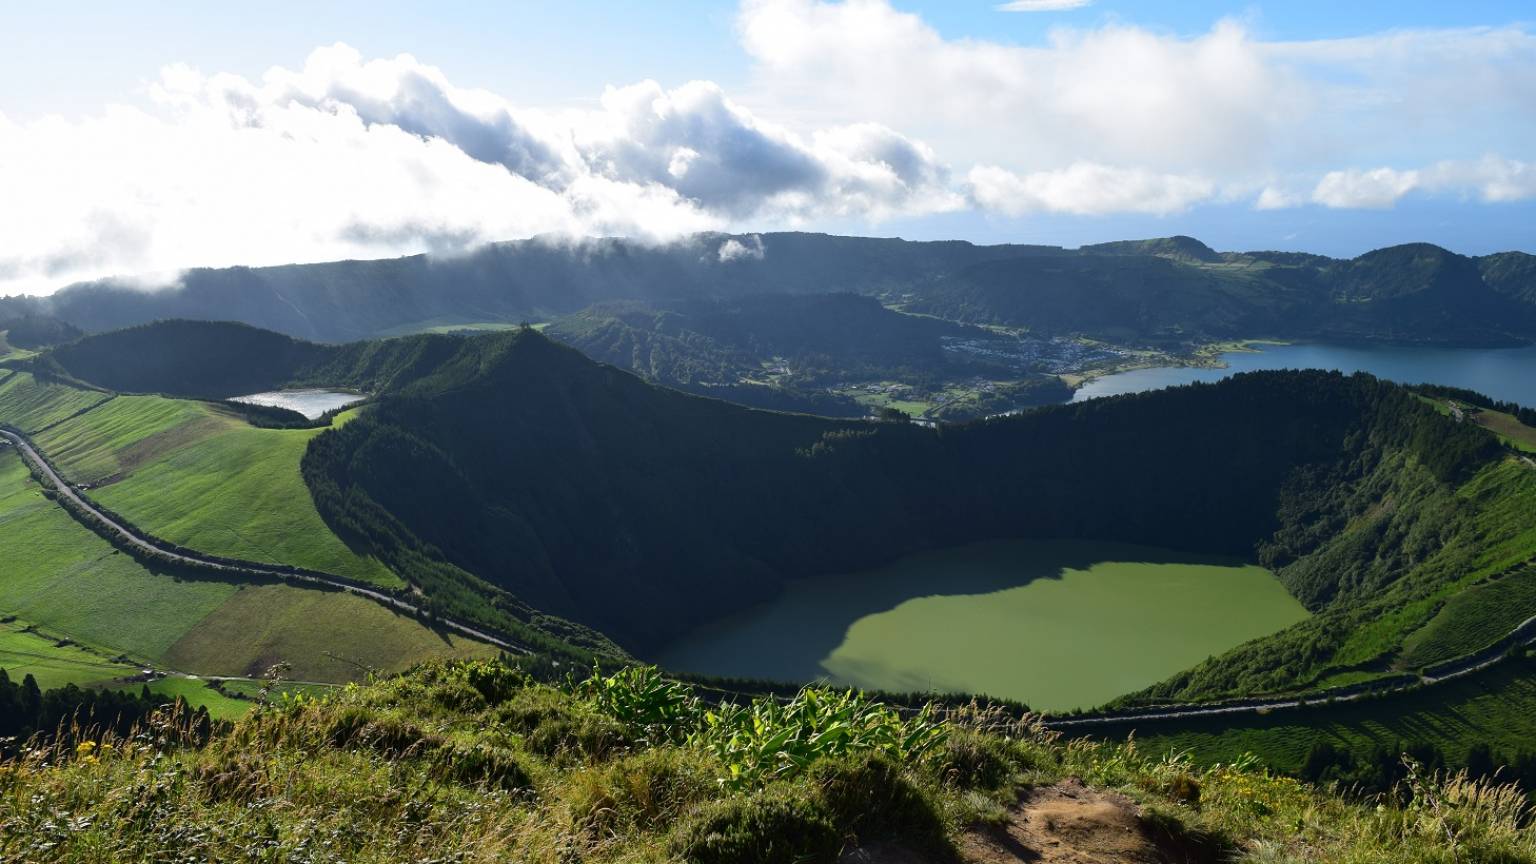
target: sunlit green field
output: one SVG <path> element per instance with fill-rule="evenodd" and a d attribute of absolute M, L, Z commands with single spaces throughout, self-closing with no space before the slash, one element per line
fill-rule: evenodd
<path fill-rule="evenodd" d="M 20 683 L 28 673 L 36 679 L 40 688 L 46 690 L 73 684 L 84 686 L 101 684 L 136 671 L 134 666 L 112 662 L 109 658 L 74 645 L 58 645 L 60 640 L 24 630 L 25 623 L 14 620 L 8 623 L 0 623 L 0 666 L 12 681 Z"/>
<path fill-rule="evenodd" d="M 973 692 L 1020 700 L 1038 709 L 1057 710 L 1094 706 L 1151 684 L 1244 641 L 1271 633 L 1306 617 L 1306 612 L 1270 573 L 1254 566 L 1119 544 L 1010 542 L 980 544 L 913 556 L 873 571 L 797 583 L 774 602 L 706 629 L 669 647 L 656 659 L 675 669 L 721 675 L 798 680 L 818 678 L 884 690 Z"/>
<path fill-rule="evenodd" d="M 26 372 L 13 371 L 0 382 L 0 421 L 30 433 L 43 429 L 76 413 L 112 398 L 110 394 L 79 389 L 41 380 Z M 8 370 L 0 370 L 0 375 L 6 375 Z"/>
<path fill-rule="evenodd" d="M 353 552 L 326 526 L 316 510 L 299 470 L 306 443 L 324 429 L 277 430 L 256 428 L 213 404 L 150 396 L 124 397 L 64 422 L 37 437 L 37 443 L 74 482 L 108 483 L 90 492 L 95 499 L 149 533 L 204 553 L 277 564 L 291 564 L 386 586 L 399 586 L 401 580 L 376 560 Z"/>
<path fill-rule="evenodd" d="M 245 585 L 209 579 L 189 579 L 152 571 L 73 520 L 62 508 L 45 498 L 16 453 L 0 448 L 0 587 L 0 615 L 12 615 L 88 646 L 94 654 L 75 648 L 52 650 L 55 641 L 21 633 L 0 646 L 0 666 L 56 683 L 100 683 L 133 671 L 133 667 L 109 668 L 102 660 L 120 655 L 161 668 L 203 674 L 258 675 L 279 661 L 291 664 L 290 678 L 336 682 L 362 679 L 370 670 L 395 671 L 425 660 L 450 656 L 484 656 L 495 652 L 488 645 L 442 636 L 415 621 L 353 595 L 273 584 Z"/>

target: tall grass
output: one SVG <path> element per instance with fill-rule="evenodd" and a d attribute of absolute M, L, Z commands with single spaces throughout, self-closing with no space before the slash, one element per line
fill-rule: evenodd
<path fill-rule="evenodd" d="M 1187 848 L 1213 850 L 1224 860 L 1259 862 L 1536 862 L 1536 845 L 1524 800 L 1511 787 L 1416 771 L 1396 794 L 1364 803 L 1264 771 L 1249 759 L 1202 769 L 1183 756 L 1145 752 L 1136 742 L 1061 741 L 1035 723 L 976 706 L 907 717 L 854 693 L 809 688 L 791 700 L 715 704 L 649 670 L 629 670 L 554 687 L 536 684 L 499 662 L 439 665 L 324 696 L 289 694 L 210 734 L 169 710 L 126 737 L 73 726 L 27 744 L 0 765 L 0 860 L 80 862 L 159 861 L 344 861 L 721 862 L 833 861 L 845 849 L 876 840 L 903 847 L 923 861 L 949 860 L 968 825 L 1007 819 L 1021 789 L 1073 776 L 1138 800 L 1147 830 L 1183 838 Z"/>

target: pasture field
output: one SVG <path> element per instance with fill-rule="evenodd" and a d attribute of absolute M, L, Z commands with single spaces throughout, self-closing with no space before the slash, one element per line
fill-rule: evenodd
<path fill-rule="evenodd" d="M 26 629 L 26 623 L 14 619 L 6 623 L 0 623 L 0 666 L 12 681 L 20 683 L 27 674 L 33 675 L 42 690 L 54 689 L 70 684 L 86 686 L 103 684 L 137 671 L 137 667 L 114 662 L 108 658 L 76 645 L 59 645 L 59 640 Z"/>
<path fill-rule="evenodd" d="M 123 654 L 146 660 L 159 658 L 187 629 L 219 607 L 235 591 L 235 585 L 214 581 L 180 581 L 167 574 L 152 572 L 131 556 L 121 552 L 77 522 L 41 493 L 18 454 L 8 448 L 0 451 L 0 536 L 4 536 L 5 554 L 0 556 L 0 613 L 16 615 L 113 654 Z"/>
<path fill-rule="evenodd" d="M 233 698 L 212 687 L 204 680 L 176 676 L 159 679 L 148 684 L 150 692 L 171 697 L 182 697 L 191 705 L 206 707 L 211 717 L 216 720 L 235 720 L 247 714 L 257 703 L 251 700 Z M 136 688 L 144 685 L 128 685 Z"/>
<path fill-rule="evenodd" d="M 95 499 L 145 531 L 172 542 L 210 554 L 274 564 L 292 564 L 386 587 L 398 587 L 404 583 L 377 560 L 352 551 L 322 522 L 298 467 L 309 440 L 325 429 L 276 430 L 256 428 L 214 404 L 149 396 L 125 397 L 63 423 L 36 438 L 38 444 L 73 482 L 107 483 L 90 491 Z"/>
<path fill-rule="evenodd" d="M 1437 745 L 1453 764 L 1463 759 L 1472 746 L 1485 743 L 1506 756 L 1536 749 L 1536 662 L 1522 657 L 1505 662 L 1473 675 L 1419 690 L 1355 702 L 1334 703 L 1274 712 L 1266 716 L 1246 715 L 1171 721 L 1094 730 L 1095 737 L 1123 738 L 1133 730 L 1140 749 L 1147 753 L 1188 752 L 1200 763 L 1230 762 L 1250 752 L 1277 770 L 1291 772 L 1300 769 L 1314 743 L 1327 742 L 1363 754 L 1380 745 L 1388 750 L 1423 743 Z"/>
<path fill-rule="evenodd" d="M 14 450 L 0 449 L 0 533 L 7 553 L 0 556 L 0 614 L 14 615 L 96 650 L 90 659 L 122 655 L 147 663 L 202 674 L 243 675 L 284 660 L 295 665 L 287 677 L 319 681 L 349 681 L 363 678 L 369 668 L 393 672 L 429 659 L 494 654 L 491 645 L 440 636 L 421 624 L 354 595 L 273 584 L 248 584 L 185 578 L 149 569 L 73 520 L 63 509 L 45 497 Z M 61 682 L 94 683 L 121 675 L 121 671 L 100 674 L 77 665 L 66 668 L 59 661 L 48 667 Z"/>
<path fill-rule="evenodd" d="M 1536 613 L 1536 566 L 1530 566 L 1503 577 L 1473 586 L 1452 596 L 1430 622 L 1407 638 L 1397 664 L 1401 668 L 1413 669 L 1476 652 L 1488 646 Z"/>
<path fill-rule="evenodd" d="M 120 396 L 86 414 L 35 436 L 35 443 L 53 462 L 58 469 L 73 481 L 96 485 L 119 476 L 172 450 L 229 428 L 229 418 L 205 403 L 154 396 Z"/>
<path fill-rule="evenodd" d="M 113 398 L 111 394 L 77 388 L 38 379 L 26 372 L 14 371 L 0 383 L 0 421 L 30 434 Z"/>
<path fill-rule="evenodd" d="M 1492 431 L 1501 438 L 1515 447 L 1526 452 L 1536 453 L 1536 429 L 1525 425 L 1512 415 L 1488 409 L 1482 409 L 1472 417 L 1479 425 Z"/>
<path fill-rule="evenodd" d="M 298 681 L 336 682 L 362 680 L 370 672 L 396 672 L 422 661 L 471 656 L 493 656 L 498 652 L 492 646 L 432 630 L 412 618 L 395 613 L 374 602 L 348 594 L 277 585 L 244 586 L 213 614 L 191 628 L 165 655 L 166 662 L 175 668 L 199 670 L 202 674 L 261 677 L 280 660 L 292 666 L 282 677 Z M 338 622 L 345 622 L 345 634 L 338 633 Z"/>

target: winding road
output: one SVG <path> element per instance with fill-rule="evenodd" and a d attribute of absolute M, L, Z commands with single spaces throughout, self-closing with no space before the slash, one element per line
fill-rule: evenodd
<path fill-rule="evenodd" d="M 34 470 L 61 495 L 98 521 L 98 532 L 113 535 L 145 553 L 177 563 L 231 574 L 274 578 L 289 582 L 300 582 L 345 591 L 409 614 L 422 615 L 423 609 L 388 593 L 335 579 L 247 562 L 232 564 L 184 552 L 175 552 L 150 542 L 107 515 L 61 477 L 24 436 L 0 428 L 0 437 L 14 445 Z M 1464 677 L 1489 667 L 1503 659 L 1505 651 L 1491 654 L 1486 650 L 1416 679 L 1396 686 L 1372 688 L 1365 686 L 1331 695 L 1324 691 L 1301 697 L 1223 705 L 1201 704 L 1175 705 L 1111 715 L 1071 717 L 1044 717 L 1046 727 L 1063 730 L 1131 723 L 1252 714 L 1314 706 L 1327 702 L 1349 702 L 1435 684 Z M 434 619 L 440 626 L 517 654 L 532 654 L 531 650 L 479 629 L 439 616 Z M 1529 617 L 1500 641 L 1510 643 L 1505 649 L 1536 643 L 1536 616 Z"/>
<path fill-rule="evenodd" d="M 393 595 L 340 580 L 306 573 L 297 573 L 252 562 L 233 564 L 214 560 L 189 553 L 173 551 L 146 540 L 105 513 L 62 478 L 24 436 L 0 428 L 0 436 L 15 446 L 34 472 L 42 477 L 62 496 L 97 520 L 99 533 L 110 534 L 144 553 L 181 564 L 230 574 L 273 578 L 288 582 L 300 582 L 343 591 L 377 602 L 398 611 L 417 616 L 424 615 L 420 607 Z M 471 638 L 486 642 L 513 653 L 531 654 L 529 649 L 474 627 L 435 615 L 433 620 L 440 626 Z"/>

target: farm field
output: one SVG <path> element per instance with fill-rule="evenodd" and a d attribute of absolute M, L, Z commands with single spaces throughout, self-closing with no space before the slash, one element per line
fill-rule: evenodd
<path fill-rule="evenodd" d="M 217 610 L 191 628 L 164 655 L 165 662 L 174 668 L 195 670 L 208 675 L 263 677 L 272 665 L 283 660 L 291 667 L 282 677 L 299 681 L 335 682 L 360 680 L 372 672 L 396 672 L 420 662 L 457 657 L 494 656 L 497 652 L 492 646 L 431 630 L 414 619 L 394 613 L 374 602 L 345 593 L 296 588 L 284 584 L 243 587 Z M 345 633 L 338 633 L 338 622 L 345 622 Z"/>
<path fill-rule="evenodd" d="M 31 434 L 112 398 L 111 394 L 80 389 L 38 379 L 28 372 L 1 370 L 11 372 L 0 384 L 0 421 Z"/>
<path fill-rule="evenodd" d="M 78 523 L 42 494 L 16 452 L 0 448 L 0 529 L 7 542 L 6 555 L 0 557 L 0 615 L 12 615 L 95 650 L 89 659 L 125 655 L 136 661 L 200 674 L 257 675 L 281 660 L 294 665 L 289 677 L 338 682 L 362 679 L 370 668 L 393 672 L 427 659 L 494 654 L 490 645 L 440 636 L 420 623 L 353 595 L 273 584 L 247 584 L 187 578 L 146 568 Z M 100 672 L 56 661 L 49 667 L 62 683 L 95 683 L 122 675 L 122 671 Z M 28 654 L 49 653 L 25 648 Z"/>
<path fill-rule="evenodd" d="M 54 689 L 70 684 L 82 686 L 100 685 L 136 671 L 136 667 L 115 662 L 104 656 L 75 645 L 59 646 L 59 640 L 26 629 L 25 622 L 13 619 L 6 623 L 0 623 L 0 666 L 13 682 L 20 682 L 28 674 L 33 675 L 42 690 Z"/>
<path fill-rule="evenodd" d="M 90 493 L 98 502 L 144 530 L 169 541 L 210 554 L 276 564 L 291 564 L 387 587 L 401 586 L 401 580 L 375 559 L 352 552 L 320 519 L 298 468 L 308 441 L 325 429 L 280 430 L 256 428 L 213 404 L 149 396 L 120 398 L 38 435 L 37 443 L 72 481 L 103 485 Z"/>

